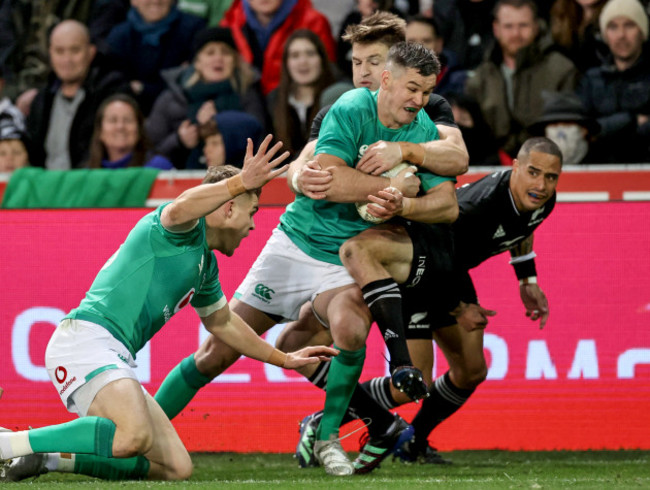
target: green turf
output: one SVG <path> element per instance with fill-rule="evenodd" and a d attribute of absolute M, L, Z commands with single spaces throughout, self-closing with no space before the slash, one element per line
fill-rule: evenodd
<path fill-rule="evenodd" d="M 168 487 L 201 489 L 222 487 L 255 489 L 274 488 L 307 488 L 311 490 L 337 488 L 353 489 L 384 488 L 392 490 L 429 488 L 480 489 L 615 489 L 650 489 L 650 451 L 540 452 L 466 451 L 444 454 L 455 463 L 443 466 L 407 465 L 387 460 L 379 469 L 368 475 L 341 478 L 327 476 L 321 468 L 299 469 L 294 459 L 289 455 L 245 454 L 222 453 L 218 454 L 193 454 L 195 470 L 190 481 L 174 483 L 136 482 L 111 483 L 78 476 L 55 473 L 44 475 L 37 479 L 29 479 L 14 486 L 29 484 L 29 488 L 84 488 L 153 488 Z"/>

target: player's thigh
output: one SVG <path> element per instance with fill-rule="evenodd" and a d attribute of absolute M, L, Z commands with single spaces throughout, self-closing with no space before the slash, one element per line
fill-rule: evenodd
<path fill-rule="evenodd" d="M 378 265 L 389 273 L 396 282 L 403 283 L 408 277 L 413 255 L 413 246 L 410 238 L 402 226 L 382 225 L 368 229 L 344 243 L 341 256 L 347 268 L 352 271 L 355 278 L 361 279 L 364 284 L 373 279 L 371 270 Z"/>
<path fill-rule="evenodd" d="M 472 376 L 485 370 L 486 363 L 483 348 L 484 330 L 476 330 L 468 332 L 456 324 L 450 326 L 441 328 L 434 331 L 434 339 L 446 358 L 451 370 L 456 370 L 468 376 Z"/>
<path fill-rule="evenodd" d="M 199 347 L 194 356 L 197 368 L 202 374 L 210 376 L 217 376 L 240 358 L 240 353 L 223 342 L 213 335 L 209 335 L 202 343 Z M 262 312 L 236 299 L 232 299 L 230 302 L 231 311 L 238 315 L 260 335 L 265 332 L 275 324 L 275 321 Z"/>
<path fill-rule="evenodd" d="M 433 358 L 433 345 L 431 339 L 409 339 L 407 342 L 408 349 L 414 366 L 421 370 L 426 384 L 430 385 L 432 381 Z"/>
<path fill-rule="evenodd" d="M 151 479 L 178 480 L 188 479 L 192 472 L 192 464 L 190 456 L 172 424 L 158 404 L 148 393 L 145 397 L 147 410 L 153 426 L 153 443 L 151 449 L 144 455 L 152 464 L 149 476 Z"/>
<path fill-rule="evenodd" d="M 332 342 L 330 331 L 320 322 L 314 313 L 311 302 L 306 304 L 301 308 L 300 315 L 298 320 L 286 324 L 276 341 L 276 347 L 285 352 L 291 352 L 307 346 L 320 345 L 330 345 Z"/>
<path fill-rule="evenodd" d="M 116 427 L 112 448 L 114 457 L 129 457 L 146 452 L 152 446 L 154 435 L 154 429 L 145 398 L 145 394 L 141 385 L 136 380 L 129 378 L 123 378 L 111 382 L 98 391 L 88 410 L 88 415 L 105 418 L 114 422 Z"/>

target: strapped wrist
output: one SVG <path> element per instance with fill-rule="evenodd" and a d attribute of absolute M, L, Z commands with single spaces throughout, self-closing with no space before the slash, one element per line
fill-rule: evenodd
<path fill-rule="evenodd" d="M 291 181 L 291 185 L 295 194 L 297 194 L 302 195 L 303 193 L 301 189 L 300 188 L 299 183 L 298 181 L 301 170 L 301 168 L 293 172 L 292 178 Z"/>
<path fill-rule="evenodd" d="M 527 254 L 522 256 L 514 257 L 510 260 L 510 263 L 513 267 L 515 271 L 516 277 L 521 280 L 530 277 L 534 277 L 537 275 L 535 263 L 535 259 L 536 255 L 534 251 L 532 251 Z"/>
<path fill-rule="evenodd" d="M 536 284 L 538 283 L 537 278 L 536 276 L 532 276 L 520 279 L 519 280 L 520 287 L 521 286 L 528 284 Z"/>
<path fill-rule="evenodd" d="M 227 187 L 230 194 L 233 198 L 247 191 L 243 183 L 242 179 L 241 174 L 238 174 L 232 177 L 231 177 L 226 180 Z"/>

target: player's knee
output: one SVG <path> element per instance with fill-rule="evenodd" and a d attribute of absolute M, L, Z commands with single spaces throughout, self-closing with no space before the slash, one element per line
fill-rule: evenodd
<path fill-rule="evenodd" d="M 166 480 L 174 481 L 178 481 L 187 480 L 191 477 L 193 470 L 193 466 L 189 455 L 186 451 L 185 454 L 174 461 L 172 465 L 166 468 L 164 476 Z"/>
<path fill-rule="evenodd" d="M 464 386 L 461 388 L 468 389 L 475 389 L 487 378 L 487 374 L 488 370 L 486 365 L 482 365 L 469 370 L 465 372 L 464 379 Z"/>
<path fill-rule="evenodd" d="M 333 334 L 335 338 L 335 341 L 338 346 L 347 350 L 357 350 L 362 348 L 365 346 L 368 330 L 365 326 L 351 324 L 349 325 L 342 325 L 338 329 L 336 325 L 332 325 Z"/>
<path fill-rule="evenodd" d="M 484 365 L 474 370 L 470 373 L 469 380 L 469 384 L 474 388 L 478 387 L 480 384 L 486 380 L 488 371 L 487 366 Z"/>
<path fill-rule="evenodd" d="M 205 376 L 216 377 L 236 361 L 241 355 L 229 348 L 223 348 L 216 342 L 205 342 L 194 355 L 196 366 L 199 372 Z"/>
<path fill-rule="evenodd" d="M 126 430 L 116 430 L 113 446 L 113 456 L 116 457 L 123 458 L 132 457 L 145 454 L 146 452 L 150 450 L 153 444 L 153 435 L 151 431 L 143 428 L 144 429 Z"/>
<path fill-rule="evenodd" d="M 452 380 L 457 387 L 463 389 L 476 389 L 487 377 L 487 371 L 488 373 L 487 365 L 483 363 L 475 366 L 468 366 L 462 369 L 451 369 L 451 374 Z"/>
<path fill-rule="evenodd" d="M 345 242 L 340 248 L 339 253 L 340 258 L 344 266 L 349 267 L 353 265 L 359 258 L 366 254 L 366 249 L 363 238 L 353 237 Z"/>

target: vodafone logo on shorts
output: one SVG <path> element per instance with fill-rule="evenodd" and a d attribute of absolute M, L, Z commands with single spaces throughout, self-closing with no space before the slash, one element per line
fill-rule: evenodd
<path fill-rule="evenodd" d="M 62 366 L 58 366 L 54 372 L 55 377 L 58 383 L 63 385 L 59 392 L 61 396 L 77 379 L 75 375 L 70 379 L 66 381 L 68 374 L 67 370 Z"/>
<path fill-rule="evenodd" d="M 181 310 L 183 308 L 188 304 L 189 304 L 195 293 L 195 289 L 193 287 L 189 292 L 185 294 L 183 298 L 178 302 L 174 309 L 174 314 Z"/>
<path fill-rule="evenodd" d="M 55 377 L 58 383 L 63 384 L 67 377 L 67 370 L 62 366 L 58 366 L 55 370 Z"/>

